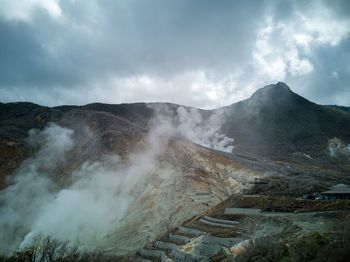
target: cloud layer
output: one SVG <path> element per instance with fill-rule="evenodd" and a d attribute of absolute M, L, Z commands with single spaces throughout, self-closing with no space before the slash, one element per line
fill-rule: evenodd
<path fill-rule="evenodd" d="M 18 1 L 0 0 L 0 49 L 2 53 L 0 64 L 0 96 L 2 102 L 17 101 L 31 101 L 46 105 L 73 104 L 83 104 L 96 101 L 114 103 L 144 101 L 166 101 L 204 108 L 211 108 L 226 105 L 248 97 L 259 87 L 279 81 L 285 81 L 297 92 L 318 103 L 349 105 L 350 97 L 349 85 L 350 77 L 349 58 L 350 6 L 348 1 L 301 1 L 196 1 L 133 1 L 116 1 L 48 0 Z"/>

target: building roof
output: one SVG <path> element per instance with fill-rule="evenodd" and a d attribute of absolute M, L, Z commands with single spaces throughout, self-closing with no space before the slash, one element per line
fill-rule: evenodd
<path fill-rule="evenodd" d="M 349 185 L 344 184 L 340 183 L 340 184 L 335 185 L 329 188 L 331 189 L 335 189 L 340 188 L 349 187 Z"/>
<path fill-rule="evenodd" d="M 339 184 L 334 186 L 333 186 L 327 191 L 320 193 L 323 194 L 350 194 L 350 186 L 348 185 L 343 184 Z"/>

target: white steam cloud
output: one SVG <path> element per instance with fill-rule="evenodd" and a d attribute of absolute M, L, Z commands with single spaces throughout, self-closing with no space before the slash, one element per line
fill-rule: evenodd
<path fill-rule="evenodd" d="M 234 139 L 229 137 L 222 133 L 221 129 L 223 122 L 223 115 L 221 111 L 216 111 L 216 113 L 204 117 L 198 109 L 192 108 L 179 107 L 175 110 L 172 110 L 169 106 L 162 104 L 153 104 L 148 106 L 155 112 L 154 117 L 151 122 L 151 126 L 157 126 L 159 133 L 157 137 L 164 135 L 168 137 L 184 137 L 192 142 L 205 147 L 226 152 L 232 153 L 234 147 L 233 144 Z"/>
<path fill-rule="evenodd" d="M 156 165 L 155 161 L 157 154 L 161 153 L 162 149 L 158 135 L 161 131 L 153 129 L 148 137 L 146 150 L 141 153 L 130 154 L 127 164 L 117 156 L 106 156 L 103 161 L 91 163 L 86 161 L 78 170 L 73 171 L 70 178 L 72 182 L 62 189 L 58 186 L 54 176 L 57 175 L 57 170 L 65 166 L 71 150 L 74 146 L 74 131 L 61 127 L 55 124 L 50 124 L 44 131 L 32 130 L 28 140 L 34 147 L 41 147 L 35 155 L 23 162 L 17 173 L 13 175 L 12 184 L 0 192 L 1 201 L 0 216 L 0 253 L 10 253 L 14 251 L 20 246 L 24 246 L 36 234 L 53 234 L 57 239 L 76 241 L 86 246 L 96 247 L 106 234 L 110 233 L 127 211 L 128 207 L 133 200 L 132 190 L 136 183 L 141 181 L 154 171 Z"/>
<path fill-rule="evenodd" d="M 198 110 L 194 108 L 188 109 L 183 108 L 185 107 L 179 107 L 177 110 L 177 117 L 179 122 L 178 129 L 181 135 L 182 135 L 191 141 L 200 145 L 210 148 L 231 153 L 233 149 L 233 143 L 234 139 L 227 136 L 221 132 L 222 121 L 222 117 L 220 113 L 216 113 L 212 115 L 205 121 L 204 121 L 202 116 Z"/>

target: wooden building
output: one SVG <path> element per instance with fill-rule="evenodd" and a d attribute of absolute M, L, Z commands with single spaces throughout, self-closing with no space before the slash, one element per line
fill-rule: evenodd
<path fill-rule="evenodd" d="M 350 200 L 350 186 L 348 185 L 343 184 L 339 184 L 332 187 L 328 190 L 319 194 L 326 200 L 334 200 L 341 199 Z"/>

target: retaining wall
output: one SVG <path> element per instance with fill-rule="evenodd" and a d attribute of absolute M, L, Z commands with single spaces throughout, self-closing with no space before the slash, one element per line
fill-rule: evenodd
<path fill-rule="evenodd" d="M 204 216 L 204 220 L 205 219 L 212 222 L 225 224 L 236 225 L 240 223 L 237 221 L 230 220 L 218 219 L 207 216 Z"/>
<path fill-rule="evenodd" d="M 205 232 L 190 228 L 179 226 L 178 229 L 179 232 L 191 235 L 198 236 L 207 234 Z"/>

